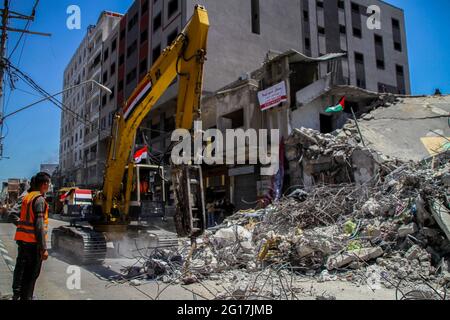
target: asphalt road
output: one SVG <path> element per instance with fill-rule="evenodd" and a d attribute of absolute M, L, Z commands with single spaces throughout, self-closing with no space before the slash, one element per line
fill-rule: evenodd
<path fill-rule="evenodd" d="M 38 300 L 151 300 L 157 297 L 161 300 L 175 300 L 210 299 L 214 298 L 211 289 L 218 292 L 224 287 L 220 277 L 214 281 L 207 281 L 202 284 L 193 284 L 185 288 L 180 285 L 170 285 L 154 282 L 148 282 L 138 286 L 133 286 L 128 283 L 118 284 L 111 283 L 110 278 L 119 275 L 121 268 L 134 265 L 137 260 L 132 258 L 134 245 L 123 246 L 120 250 L 122 255 L 130 258 L 107 258 L 103 265 L 86 267 L 73 266 L 61 256 L 51 251 L 51 246 L 49 242 L 50 254 L 48 261 L 44 262 L 41 273 L 36 286 L 35 293 Z M 306 279 L 298 282 L 298 287 L 306 293 L 301 295 L 301 299 L 312 300 L 316 298 L 316 294 L 325 292 L 334 296 L 339 300 L 390 300 L 395 299 L 395 290 L 382 289 L 378 290 L 372 290 L 365 286 L 356 286 L 350 282 L 334 281 L 319 283 L 315 280 L 310 281 Z M 0 223 L 0 293 L 5 296 L 11 293 L 12 274 L 17 254 L 17 245 L 13 240 L 16 227 L 12 224 Z M 80 288 L 76 287 L 72 272 L 74 267 L 78 267 L 80 272 Z M 61 226 L 64 222 L 50 219 L 49 224 L 50 233 L 53 228 Z"/>
<path fill-rule="evenodd" d="M 103 265 L 99 266 L 80 267 L 80 285 L 78 289 L 75 277 L 77 266 L 72 266 L 57 254 L 51 251 L 51 244 L 48 243 L 50 256 L 48 260 L 44 262 L 40 276 L 36 285 L 35 294 L 39 300 L 150 300 L 155 298 L 167 285 L 153 282 L 136 287 L 129 284 L 112 285 L 108 278 L 119 274 L 121 267 L 130 266 L 136 263 L 135 259 L 124 258 L 106 259 Z M 13 240 L 16 227 L 12 224 L 0 223 L 0 294 L 5 295 L 11 295 L 12 276 L 17 255 L 17 245 Z M 181 299 L 186 300 L 193 299 L 193 294 L 179 286 L 170 286 L 162 292 L 159 298 L 175 300 Z M 50 233 L 53 228 L 61 226 L 64 222 L 50 219 L 49 224 Z"/>

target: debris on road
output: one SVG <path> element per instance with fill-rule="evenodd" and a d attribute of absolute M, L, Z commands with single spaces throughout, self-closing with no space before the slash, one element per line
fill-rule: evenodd
<path fill-rule="evenodd" d="M 139 269 L 127 270 L 127 278 L 136 279 L 136 275 L 170 284 L 179 283 L 190 284 L 212 281 L 224 288 L 224 292 L 214 294 L 215 298 L 244 299 L 296 299 L 296 290 L 292 285 L 294 278 L 312 278 L 321 282 L 341 280 L 358 284 L 396 288 L 399 283 L 408 286 L 425 283 L 439 291 L 426 297 L 445 296 L 444 292 L 449 283 L 450 244 L 448 224 L 449 196 L 448 173 L 450 168 L 448 151 L 421 163 L 397 161 L 361 147 L 352 135 L 341 133 L 350 130 L 348 125 L 343 131 L 325 135 L 309 129 L 297 129 L 286 144 L 288 159 L 297 172 L 297 178 L 310 183 L 303 188 L 289 191 L 285 197 L 263 209 L 238 212 L 226 219 L 223 224 L 207 231 L 197 243 L 190 259 L 188 270 L 183 270 L 189 254 L 190 242 L 186 240 L 181 248 L 158 250 L 144 257 L 145 261 Z M 417 297 L 417 293 L 402 298 Z"/>

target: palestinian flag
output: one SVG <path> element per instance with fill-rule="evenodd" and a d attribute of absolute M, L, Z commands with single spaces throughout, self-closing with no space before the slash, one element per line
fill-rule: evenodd
<path fill-rule="evenodd" d="M 143 159 L 147 159 L 148 157 L 148 148 L 147 146 L 137 151 L 134 156 L 135 163 L 140 163 Z"/>
<path fill-rule="evenodd" d="M 335 113 L 344 111 L 345 107 L 345 97 L 343 97 L 336 106 L 330 107 L 325 110 L 326 113 Z"/>

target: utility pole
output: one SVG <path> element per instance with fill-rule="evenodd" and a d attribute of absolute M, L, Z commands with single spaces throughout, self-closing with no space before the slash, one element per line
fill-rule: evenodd
<path fill-rule="evenodd" d="M 3 157 L 3 128 L 4 124 L 2 120 L 4 111 L 4 106 L 3 102 L 4 96 L 4 89 L 3 91 L 4 83 L 4 73 L 5 65 L 4 58 L 6 50 L 7 32 L 6 28 L 8 24 L 9 10 L 9 0 L 4 0 L 4 8 L 2 14 L 1 22 L 0 57 L 0 111 L 0 122 L 1 120 L 0 127 L 0 161 Z"/>
<path fill-rule="evenodd" d="M 3 154 L 3 129 L 4 123 L 3 119 L 4 109 L 4 81 L 5 69 L 7 61 L 7 48 L 8 32 L 16 32 L 24 34 L 30 34 L 44 36 L 51 36 L 51 34 L 31 31 L 23 29 L 12 28 L 8 27 L 10 19 L 19 19 L 24 20 L 31 22 L 35 20 L 35 14 L 36 10 L 39 0 L 36 0 L 34 5 L 32 11 L 31 15 L 25 15 L 17 12 L 11 11 L 9 7 L 10 3 L 10 0 L 4 0 L 4 5 L 3 9 L 0 9 L 1 19 L 1 23 L 0 30 L 1 28 L 0 47 L 0 160 L 4 159 Z"/>

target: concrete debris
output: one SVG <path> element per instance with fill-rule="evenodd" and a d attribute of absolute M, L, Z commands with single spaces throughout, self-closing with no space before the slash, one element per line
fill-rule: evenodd
<path fill-rule="evenodd" d="M 344 253 L 331 256 L 328 258 L 327 265 L 328 270 L 331 270 L 341 268 L 354 262 L 366 262 L 379 257 L 384 254 L 383 249 L 379 247 L 374 248 L 365 248 L 354 250 L 348 251 Z"/>
<path fill-rule="evenodd" d="M 398 230 L 398 233 L 399 237 L 406 237 L 407 235 L 411 235 L 415 234 L 418 230 L 417 225 L 414 223 L 409 223 L 411 224 L 401 226 Z"/>
<path fill-rule="evenodd" d="M 447 224 L 442 222 L 449 216 L 449 186 L 442 168 L 446 168 L 450 158 L 448 152 L 440 154 L 429 161 L 415 162 L 405 162 L 384 157 L 358 145 L 352 135 L 324 135 L 312 130 L 302 128 L 296 130 L 286 143 L 288 162 L 301 173 L 295 176 L 304 188 L 289 191 L 285 197 L 265 208 L 238 212 L 229 217 L 220 225 L 207 231 L 192 252 L 189 240 L 180 248 L 158 250 L 145 257 L 146 262 L 138 274 L 144 275 L 149 279 L 160 279 L 163 275 L 174 282 L 189 275 L 193 280 L 186 284 L 212 280 L 227 289 L 217 294 L 217 298 L 229 299 L 250 299 L 257 298 L 280 299 L 294 299 L 296 295 L 295 289 L 287 286 L 291 277 L 311 277 L 321 282 L 339 280 L 394 288 L 402 284 L 415 288 L 415 284 L 443 285 L 449 283 L 449 272 L 443 261 L 448 264 L 450 253 Z M 437 296 L 420 291 L 420 295 L 430 298 Z M 265 287 L 269 278 L 272 283 L 272 288 Z M 414 296 L 405 294 L 404 300 Z"/>

